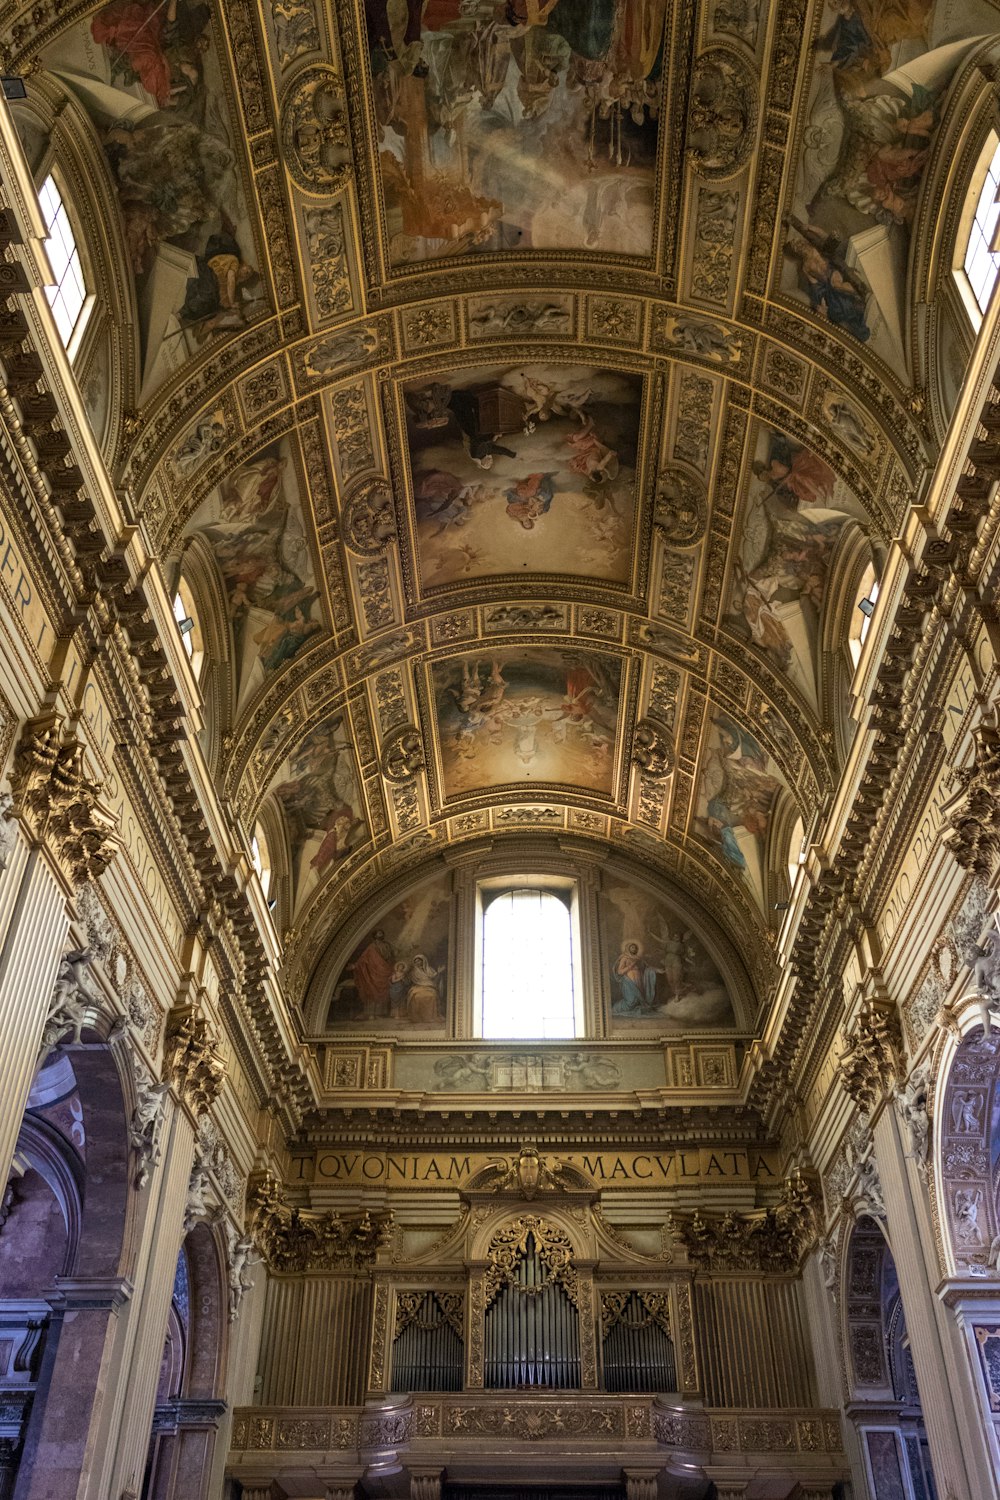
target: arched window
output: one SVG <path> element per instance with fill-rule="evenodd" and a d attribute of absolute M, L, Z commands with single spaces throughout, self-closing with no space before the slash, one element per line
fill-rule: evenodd
<path fill-rule="evenodd" d="M 975 197 L 975 209 L 969 222 L 962 263 L 965 286 L 975 302 L 965 299 L 976 326 L 988 308 L 1000 270 L 1000 139 L 995 132 L 991 132 L 970 187 L 970 197 Z M 978 311 L 979 317 L 974 316 L 974 306 Z"/>
<path fill-rule="evenodd" d="M 479 1033 L 485 1040 L 568 1039 L 580 1034 L 580 989 L 575 931 L 575 890 L 526 886 L 481 889 L 479 1016 Z"/>
<path fill-rule="evenodd" d="M 272 868 L 267 839 L 259 822 L 255 827 L 251 842 L 251 854 L 253 865 L 258 877 L 264 897 L 268 897 L 270 888 Z"/>
<path fill-rule="evenodd" d="M 879 585 L 874 566 L 870 564 L 865 570 L 859 584 L 852 615 L 848 645 L 853 666 L 857 666 L 861 656 L 862 648 L 867 637 L 879 592 Z"/>
<path fill-rule="evenodd" d="M 178 582 L 173 601 L 173 610 L 181 635 L 185 651 L 188 656 L 194 676 L 198 678 L 204 657 L 203 640 L 193 595 L 186 581 L 182 577 Z"/>
<path fill-rule="evenodd" d="M 789 841 L 788 860 L 788 870 L 790 886 L 794 887 L 799 869 L 805 858 L 805 832 L 802 817 L 797 817 L 795 821 Z"/>
<path fill-rule="evenodd" d="M 92 299 L 88 294 L 79 251 L 69 215 L 53 175 L 49 174 L 39 187 L 39 201 L 48 232 L 46 250 L 55 280 L 53 285 L 46 286 L 45 292 L 64 347 L 69 350 L 78 343 Z"/>

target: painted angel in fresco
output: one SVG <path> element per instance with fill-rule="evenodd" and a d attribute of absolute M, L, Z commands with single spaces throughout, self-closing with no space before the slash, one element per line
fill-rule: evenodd
<path fill-rule="evenodd" d="M 707 753 L 702 775 L 702 790 L 707 800 L 707 821 L 709 833 L 718 840 L 724 858 L 741 870 L 746 869 L 746 859 L 737 839 L 736 830 L 741 827 L 758 839 L 763 839 L 768 829 L 771 809 L 781 782 L 767 771 L 767 756 L 757 740 L 726 715 L 713 720 L 717 733 L 717 742 Z"/>

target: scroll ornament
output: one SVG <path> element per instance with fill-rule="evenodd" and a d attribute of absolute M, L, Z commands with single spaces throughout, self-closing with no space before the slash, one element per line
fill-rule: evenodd
<path fill-rule="evenodd" d="M 425 1305 L 426 1295 L 423 1291 L 413 1292 L 401 1292 L 397 1293 L 395 1328 L 396 1335 L 413 1324 L 424 1330 L 436 1329 L 446 1322 L 460 1338 L 464 1338 L 464 1294 L 460 1292 L 451 1293 L 440 1291 L 433 1292 L 434 1311 L 429 1313 Z"/>
<path fill-rule="evenodd" d="M 721 1217 L 705 1218 L 697 1210 L 689 1217 L 675 1216 L 671 1222 L 672 1233 L 686 1248 L 689 1260 L 700 1269 L 733 1271 L 738 1270 L 782 1273 L 797 1270 L 815 1238 L 817 1218 L 812 1185 L 797 1170 L 785 1181 L 782 1199 L 773 1207 L 745 1214 L 730 1212 Z"/>
<path fill-rule="evenodd" d="M 866 1000 L 861 1007 L 856 1025 L 840 1058 L 839 1073 L 845 1090 L 859 1107 L 867 1113 L 873 1108 L 883 1094 L 888 1093 L 901 1075 L 902 1040 L 898 1017 L 892 1002 L 877 1000 Z"/>
<path fill-rule="evenodd" d="M 207 1018 L 197 1013 L 192 1006 L 174 1007 L 168 1016 L 164 1056 L 164 1075 L 197 1116 L 206 1113 L 220 1093 L 227 1071 L 227 1065 L 211 1035 Z"/>
<path fill-rule="evenodd" d="M 15 753 L 11 784 L 14 810 L 39 842 L 47 844 L 74 888 L 102 875 L 121 846 L 115 814 L 101 801 L 101 784 L 84 774 L 84 745 L 67 731 L 60 715 L 50 714 L 27 721 Z"/>
<path fill-rule="evenodd" d="M 491 1240 L 487 1255 L 488 1265 L 485 1278 L 485 1306 L 489 1307 L 504 1286 L 516 1282 L 518 1262 L 528 1255 L 528 1237 L 533 1237 L 537 1255 L 546 1274 L 540 1290 L 551 1282 L 561 1285 L 574 1305 L 578 1305 L 579 1285 L 572 1245 L 565 1231 L 538 1215 L 522 1215 L 498 1230 Z"/>
<path fill-rule="evenodd" d="M 378 1252 L 388 1241 L 393 1223 L 391 1213 L 369 1213 L 345 1217 L 336 1212 L 316 1213 L 291 1207 L 285 1202 L 280 1184 L 268 1173 L 250 1186 L 247 1205 L 247 1232 L 273 1271 L 364 1270 L 373 1267 Z"/>
<path fill-rule="evenodd" d="M 671 1332 L 668 1294 L 652 1292 L 625 1292 L 604 1293 L 601 1298 L 602 1331 L 604 1339 L 618 1323 L 624 1323 L 629 1329 L 637 1331 L 654 1324 L 669 1336 Z"/>

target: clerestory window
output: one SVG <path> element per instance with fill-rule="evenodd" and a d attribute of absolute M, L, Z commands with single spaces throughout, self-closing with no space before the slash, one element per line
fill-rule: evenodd
<path fill-rule="evenodd" d="M 583 1032 L 575 887 L 554 889 L 533 884 L 480 888 L 479 997 L 479 1034 L 483 1039 L 502 1040 L 571 1039 Z"/>
<path fill-rule="evenodd" d="M 64 347 L 68 350 L 82 326 L 89 299 L 79 251 L 69 215 L 54 177 L 50 173 L 39 187 L 39 200 L 48 233 L 45 247 L 56 283 L 45 287 L 45 292 Z"/>

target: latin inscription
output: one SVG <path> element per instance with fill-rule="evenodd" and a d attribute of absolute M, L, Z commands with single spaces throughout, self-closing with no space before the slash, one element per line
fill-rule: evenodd
<path fill-rule="evenodd" d="M 586 1173 L 596 1186 L 635 1185 L 657 1186 L 699 1181 L 756 1181 L 777 1179 L 781 1173 L 776 1152 L 686 1149 L 639 1152 L 559 1153 L 557 1160 Z M 479 1172 L 499 1159 L 487 1154 L 375 1153 L 347 1152 L 320 1152 L 314 1157 L 299 1157 L 292 1165 L 296 1179 L 353 1186 L 375 1183 L 385 1186 L 465 1186 Z"/>

